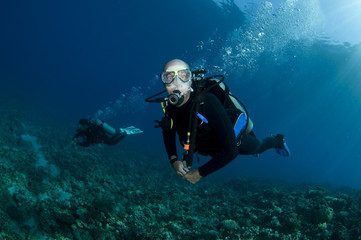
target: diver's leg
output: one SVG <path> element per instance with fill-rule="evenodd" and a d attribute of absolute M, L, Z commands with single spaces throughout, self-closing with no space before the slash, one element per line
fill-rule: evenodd
<path fill-rule="evenodd" d="M 271 136 L 266 138 L 262 140 L 262 142 L 258 139 L 252 131 L 248 134 L 245 134 L 242 138 L 240 146 L 238 147 L 238 151 L 240 155 L 257 154 L 262 153 L 267 150 L 271 148 L 274 148 L 280 145 L 280 140 L 277 136 L 275 137 Z"/>

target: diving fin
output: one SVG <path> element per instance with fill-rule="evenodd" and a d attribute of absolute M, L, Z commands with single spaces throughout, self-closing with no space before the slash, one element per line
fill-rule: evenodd
<path fill-rule="evenodd" d="M 290 150 L 287 145 L 283 135 L 281 134 L 277 134 L 275 137 L 276 139 L 280 141 L 280 143 L 279 147 L 275 147 L 275 149 L 276 153 L 284 157 L 289 157 L 291 154 Z"/>
<path fill-rule="evenodd" d="M 122 132 L 126 132 L 127 135 L 130 135 L 142 133 L 143 131 L 133 126 L 129 126 L 131 127 L 123 128 L 118 129 Z"/>

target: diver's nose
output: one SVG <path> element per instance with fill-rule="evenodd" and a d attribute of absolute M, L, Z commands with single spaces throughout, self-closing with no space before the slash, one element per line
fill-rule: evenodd
<path fill-rule="evenodd" d="M 182 84 L 182 82 L 179 78 L 178 76 L 175 76 L 174 82 L 176 86 L 177 85 L 178 86 Z"/>

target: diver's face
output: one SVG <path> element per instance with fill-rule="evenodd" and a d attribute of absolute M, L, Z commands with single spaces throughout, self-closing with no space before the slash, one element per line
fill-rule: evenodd
<path fill-rule="evenodd" d="M 172 65 L 167 68 L 165 72 L 169 72 L 173 71 L 176 73 L 172 76 L 174 76 L 174 80 L 169 83 L 164 83 L 165 87 L 168 94 L 169 95 L 177 93 L 184 97 L 184 101 L 179 105 L 176 105 L 179 107 L 185 104 L 188 100 L 190 96 L 191 88 L 191 86 L 192 82 L 190 77 L 189 80 L 185 82 L 186 76 L 185 76 L 183 71 L 179 71 L 185 69 L 185 66 L 184 66 L 180 64 L 175 64 L 177 65 Z"/>

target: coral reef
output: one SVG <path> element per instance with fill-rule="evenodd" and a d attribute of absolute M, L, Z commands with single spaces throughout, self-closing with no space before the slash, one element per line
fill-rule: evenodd
<path fill-rule="evenodd" d="M 26 121 L 18 112 L 2 112 L 3 119 L 0 125 L 0 189 L 0 239 L 191 239 L 297 239 L 301 240 L 320 239 L 360 239 L 361 209 L 361 192 L 355 189 L 309 184 L 296 185 L 273 181 L 242 179 L 236 179 L 223 183 L 216 183 L 208 178 L 196 185 L 191 185 L 178 178 L 170 169 L 166 161 L 153 162 L 154 153 L 147 153 L 120 145 L 115 147 L 99 146 L 83 148 L 71 143 L 72 132 L 68 130 L 57 131 L 48 127 L 40 127 Z"/>

